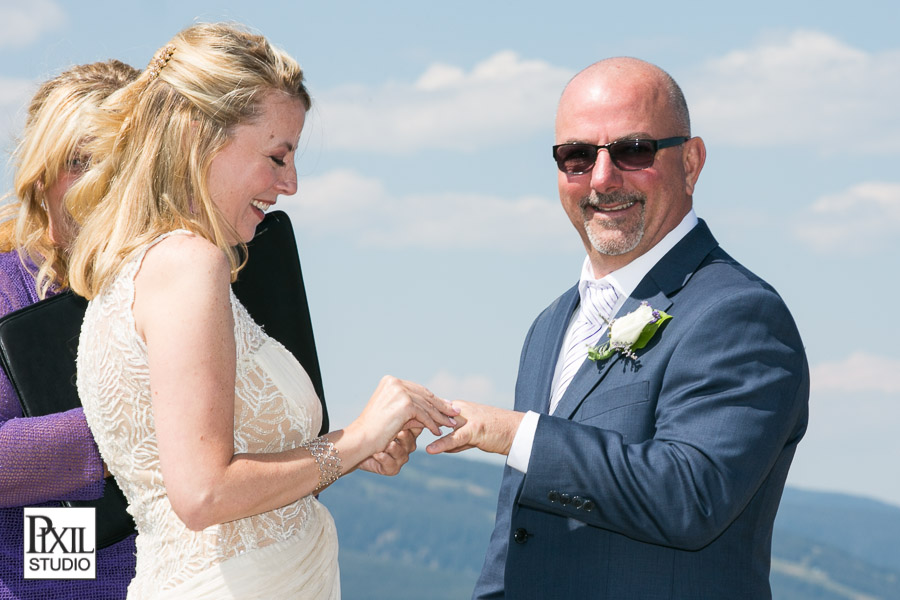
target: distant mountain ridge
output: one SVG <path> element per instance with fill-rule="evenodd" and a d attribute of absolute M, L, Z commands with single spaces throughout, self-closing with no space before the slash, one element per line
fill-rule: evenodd
<path fill-rule="evenodd" d="M 451 456 L 429 456 L 418 450 L 397 477 L 387 478 L 360 472 L 341 480 L 323 493 L 321 498 L 335 516 L 341 545 L 341 575 L 344 600 L 469 599 L 491 534 L 502 466 Z M 846 495 L 789 489 L 785 491 L 775 527 L 771 581 L 775 600 L 900 600 L 900 508 L 872 500 Z"/>
<path fill-rule="evenodd" d="M 786 488 L 776 519 L 776 532 L 789 533 L 808 538 L 829 546 L 841 549 L 874 565 L 900 572 L 900 508 L 875 500 L 845 494 L 816 492 Z"/>

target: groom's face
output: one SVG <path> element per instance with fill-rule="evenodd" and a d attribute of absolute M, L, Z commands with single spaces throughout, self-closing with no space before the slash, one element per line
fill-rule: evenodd
<path fill-rule="evenodd" d="M 607 150 L 601 149 L 591 170 L 579 176 L 558 172 L 558 186 L 562 204 L 591 256 L 600 258 L 593 264 L 603 263 L 606 272 L 594 274 L 601 276 L 627 264 L 651 248 L 679 223 L 691 206 L 690 195 L 686 191 L 683 155 L 686 145 L 658 149 L 651 167 L 636 171 L 622 170 L 613 163 Z M 653 71 L 639 65 L 603 67 L 601 62 L 601 68 L 583 73 L 570 83 L 560 101 L 556 125 L 556 144 L 579 142 L 600 145 L 627 139 L 659 139 L 686 134 L 679 127 L 663 87 Z"/>

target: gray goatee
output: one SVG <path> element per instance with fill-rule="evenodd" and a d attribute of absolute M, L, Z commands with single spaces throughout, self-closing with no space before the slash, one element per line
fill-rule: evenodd
<path fill-rule="evenodd" d="M 592 191 L 590 195 L 582 199 L 579 205 L 582 211 L 586 233 L 591 244 L 599 253 L 610 256 L 617 256 L 630 252 L 641 242 L 644 232 L 644 208 L 646 196 L 639 192 L 618 190 L 613 192 L 603 194 Z M 628 215 L 620 218 L 615 218 L 615 213 L 606 213 L 612 219 L 599 221 L 592 219 L 587 210 L 589 208 L 600 208 L 604 206 L 615 206 L 624 204 L 637 201 L 640 205 L 640 210 L 637 216 Z"/>

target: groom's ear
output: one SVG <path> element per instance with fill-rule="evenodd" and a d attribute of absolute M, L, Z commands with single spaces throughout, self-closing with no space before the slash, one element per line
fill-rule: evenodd
<path fill-rule="evenodd" d="M 705 163 L 706 155 L 705 145 L 701 137 L 693 137 L 686 141 L 682 153 L 683 168 L 685 179 L 685 194 L 692 197 L 696 182 Z"/>

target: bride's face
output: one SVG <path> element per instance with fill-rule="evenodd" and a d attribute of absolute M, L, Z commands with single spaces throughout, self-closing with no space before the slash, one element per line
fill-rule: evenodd
<path fill-rule="evenodd" d="M 297 190 L 297 176 L 294 162 L 296 150 L 304 123 L 306 111 L 301 101 L 279 92 L 269 92 L 260 103 L 260 113 L 251 121 L 236 126 L 227 143 L 211 162 L 209 174 L 209 192 L 212 200 L 238 235 L 239 240 L 230 240 L 231 243 L 248 242 L 253 238 L 257 226 L 262 220 L 266 211 L 275 204 L 279 195 L 293 195 Z"/>

